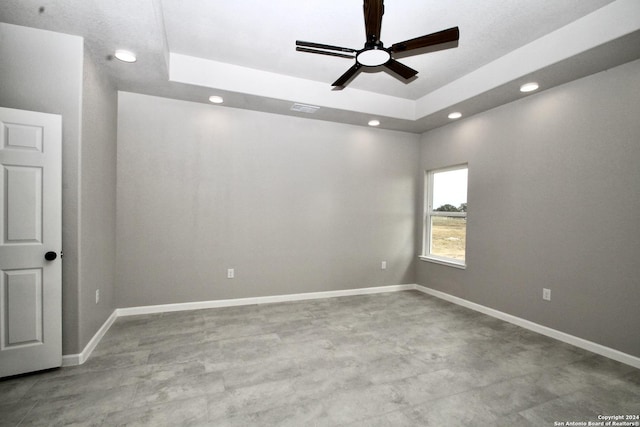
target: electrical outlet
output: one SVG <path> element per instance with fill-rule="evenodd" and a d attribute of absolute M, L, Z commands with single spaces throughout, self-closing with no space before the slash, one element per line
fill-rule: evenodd
<path fill-rule="evenodd" d="M 387 268 L 387 263 L 386 261 L 382 261 L 381 264 L 381 269 L 384 270 Z"/>
<path fill-rule="evenodd" d="M 543 288 L 543 297 L 542 295 L 543 300 L 550 301 L 551 297 L 551 290 L 547 288 Z"/>
<path fill-rule="evenodd" d="M 97 291 L 96 289 L 95 298 L 95 303 L 98 304 L 100 299 L 100 293 L 99 288 Z"/>
<path fill-rule="evenodd" d="M 235 276 L 235 270 L 233 268 L 229 268 L 228 270 L 227 268 L 227 278 L 229 279 L 233 279 Z"/>

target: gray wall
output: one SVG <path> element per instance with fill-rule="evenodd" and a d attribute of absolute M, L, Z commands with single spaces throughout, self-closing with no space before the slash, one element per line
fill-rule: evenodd
<path fill-rule="evenodd" d="M 358 288 L 415 283 L 415 202 L 419 144 L 417 135 L 199 104 L 120 92 L 118 105 L 117 270 L 116 306 L 120 307 Z M 236 279 L 226 279 L 226 268 L 235 268 Z M 388 270 L 380 270 L 381 260 L 388 261 Z"/>
<path fill-rule="evenodd" d="M 62 205 L 63 272 L 63 354 L 78 354 L 114 310 L 115 246 L 115 158 L 117 94 L 84 50 L 82 38 L 58 33 L 0 23 L 0 106 L 62 115 Z M 95 291 L 98 287 L 102 291 L 102 302 L 95 306 Z"/>
<path fill-rule="evenodd" d="M 467 270 L 460 270 L 423 261 L 417 265 L 417 283 L 640 357 L 640 309 L 640 223 L 640 61 L 636 61 L 526 98 L 422 135 L 422 170 L 469 162 Z M 542 287 L 551 288 L 551 302 L 542 301 Z"/>
<path fill-rule="evenodd" d="M 7 24 L 0 22 L 0 106 L 62 115 L 62 182 L 63 228 L 62 235 L 64 256 L 63 265 L 63 354 L 70 354 L 79 352 L 78 274 L 79 194 L 79 159 L 81 135 L 81 103 L 83 79 L 83 40 L 79 37 Z"/>
<path fill-rule="evenodd" d="M 80 283 L 79 304 L 80 349 L 84 348 L 89 341 L 112 313 L 115 308 L 115 246 L 116 224 L 116 146 L 117 124 L 117 92 L 101 69 L 96 66 L 91 54 L 85 49 L 83 76 L 82 113 L 82 142 L 80 172 L 81 181 L 80 192 L 80 248 L 79 279 Z M 95 300 L 96 290 L 100 290 L 100 302 L 96 305 Z"/>

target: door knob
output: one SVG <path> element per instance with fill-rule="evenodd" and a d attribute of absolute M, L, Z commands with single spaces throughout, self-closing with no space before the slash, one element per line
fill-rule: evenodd
<path fill-rule="evenodd" d="M 57 257 L 57 256 L 56 252 L 50 251 L 46 253 L 45 256 L 44 256 L 47 261 L 52 261 L 56 259 Z"/>

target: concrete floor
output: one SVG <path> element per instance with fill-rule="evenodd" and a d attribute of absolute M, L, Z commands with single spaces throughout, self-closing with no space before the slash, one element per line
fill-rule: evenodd
<path fill-rule="evenodd" d="M 127 317 L 117 319 L 86 364 L 0 381 L 0 426 L 65 425 L 135 425 L 296 426 L 511 426 L 553 426 L 555 422 L 596 422 L 599 415 L 640 415 L 640 370 L 415 291 Z"/>

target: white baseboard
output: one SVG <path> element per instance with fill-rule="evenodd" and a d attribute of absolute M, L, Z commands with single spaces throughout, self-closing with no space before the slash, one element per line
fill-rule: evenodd
<path fill-rule="evenodd" d="M 416 290 L 505 321 L 524 328 L 609 358 L 640 369 L 640 358 L 619 351 L 509 314 L 439 291 L 415 284 L 398 285 L 295 294 L 195 302 L 120 308 L 115 310 L 89 342 L 81 353 L 63 356 L 62 366 L 73 366 L 83 364 L 89 357 L 102 338 L 118 317 L 169 312 L 248 305 L 298 301 L 391 292 L 410 290 Z"/>
<path fill-rule="evenodd" d="M 87 344 L 81 353 L 78 354 L 64 355 L 62 359 L 62 367 L 81 365 L 87 360 L 100 341 L 118 317 L 117 310 L 114 310 L 92 338 Z"/>
<path fill-rule="evenodd" d="M 569 334 L 511 315 L 440 291 L 419 285 L 414 285 L 413 289 L 482 313 L 505 321 L 535 332 L 575 346 L 606 357 L 640 369 L 640 358 Z"/>
<path fill-rule="evenodd" d="M 336 297 L 381 293 L 402 291 L 414 289 L 415 285 L 411 284 L 407 285 L 398 285 L 341 290 L 282 295 L 206 301 L 158 305 L 123 308 L 117 309 L 118 317 L 145 314 L 214 308 L 248 305 L 298 301 L 314 299 L 322 299 Z"/>
<path fill-rule="evenodd" d="M 127 316 L 202 309 L 282 302 L 286 302 L 347 296 L 394 292 L 414 289 L 415 285 L 409 284 L 405 285 L 397 285 L 330 291 L 258 297 L 206 301 L 122 308 L 116 309 L 88 343 L 80 354 L 63 355 L 62 366 L 74 366 L 83 364 L 89 357 L 102 338 L 117 318 Z"/>

